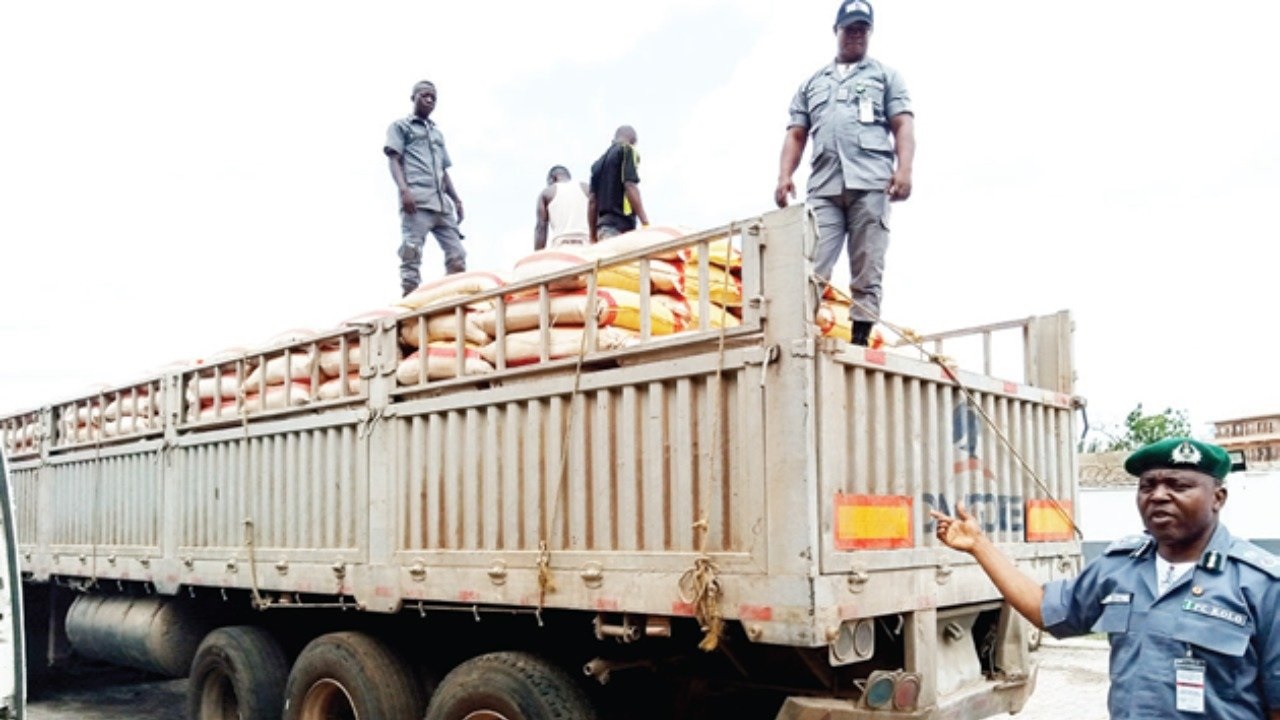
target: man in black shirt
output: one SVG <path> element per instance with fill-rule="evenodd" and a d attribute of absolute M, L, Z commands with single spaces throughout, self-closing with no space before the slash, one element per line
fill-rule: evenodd
<path fill-rule="evenodd" d="M 612 146 L 592 165 L 588 209 L 588 220 L 591 243 L 636 229 L 636 220 L 646 226 L 650 223 L 643 207 L 638 185 L 640 181 L 637 173 L 638 155 L 634 147 L 637 143 L 637 134 L 633 127 L 623 125 L 616 130 Z"/>

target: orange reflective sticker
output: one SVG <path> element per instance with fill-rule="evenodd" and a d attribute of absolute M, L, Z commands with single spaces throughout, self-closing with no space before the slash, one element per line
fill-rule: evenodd
<path fill-rule="evenodd" d="M 834 546 L 840 550 L 913 548 L 912 510 L 913 498 L 909 496 L 867 495 L 841 494 L 837 492 L 835 499 Z"/>
<path fill-rule="evenodd" d="M 1073 536 L 1072 523 L 1073 507 L 1071 501 L 1055 501 L 1047 499 L 1031 499 L 1026 502 L 1026 542 L 1043 542 L 1071 540 Z"/>

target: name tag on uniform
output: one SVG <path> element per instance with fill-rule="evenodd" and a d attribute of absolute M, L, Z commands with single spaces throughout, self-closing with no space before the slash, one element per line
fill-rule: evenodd
<path fill-rule="evenodd" d="M 874 122 L 874 105 L 872 99 L 869 95 L 863 94 L 858 97 L 858 114 L 860 123 L 869 124 Z"/>
<path fill-rule="evenodd" d="M 840 87 L 837 92 L 837 102 L 847 102 L 850 95 L 849 91 L 847 87 Z"/>
<path fill-rule="evenodd" d="M 1182 658 L 1174 660 L 1176 704 L 1176 709 L 1181 712 L 1204 713 L 1205 679 L 1205 661 L 1194 658 Z"/>
<path fill-rule="evenodd" d="M 1112 593 L 1102 598 L 1101 605 L 1124 604 L 1130 604 L 1132 599 L 1132 593 Z"/>

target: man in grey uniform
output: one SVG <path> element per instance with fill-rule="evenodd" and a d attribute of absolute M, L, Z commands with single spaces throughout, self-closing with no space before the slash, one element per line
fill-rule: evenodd
<path fill-rule="evenodd" d="M 910 197 L 915 145 L 913 115 L 909 94 L 899 74 L 866 54 L 873 25 L 873 9 L 867 0 L 843 0 L 836 16 L 837 58 L 801 85 L 790 106 L 790 122 L 782 149 L 775 201 L 782 208 L 796 195 L 792 178 L 810 136 L 814 141 L 807 199 L 817 218 L 819 235 L 814 271 L 827 282 L 846 242 L 849 249 L 853 305 L 851 312 L 853 343 L 865 346 L 880 311 L 882 274 L 889 237 L 889 203 Z"/>
<path fill-rule="evenodd" d="M 413 114 L 390 124 L 384 148 L 392 176 L 398 188 L 402 223 L 402 240 L 399 250 L 402 293 L 407 295 L 417 288 L 421 281 L 419 270 L 426 234 L 433 233 L 444 254 L 446 274 L 465 272 L 465 255 L 458 226 L 463 220 L 463 207 L 448 173 L 451 162 L 441 133 L 430 117 L 436 104 L 437 92 L 432 82 L 421 81 L 414 85 L 411 97 L 414 107 Z"/>
<path fill-rule="evenodd" d="M 1280 559 L 1250 543 L 1233 537 L 1217 519 L 1228 495 L 1224 480 L 1233 465 L 1226 452 L 1218 446 L 1182 437 L 1152 443 L 1134 452 L 1125 462 L 1125 470 L 1138 478 L 1137 505 L 1147 533 L 1115 542 L 1076 578 L 1053 581 L 1042 587 L 1020 571 L 985 536 L 975 518 L 957 506 L 958 519 L 933 511 L 938 538 L 950 547 L 972 554 L 1009 603 L 1034 624 L 1061 638 L 1093 631 L 1108 633 L 1111 644 L 1109 710 L 1112 719 L 1213 718 L 1217 720 L 1280 720 Z"/>

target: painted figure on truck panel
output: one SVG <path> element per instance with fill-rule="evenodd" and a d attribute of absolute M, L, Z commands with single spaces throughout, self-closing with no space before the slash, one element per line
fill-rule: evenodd
<path fill-rule="evenodd" d="M 837 58 L 802 84 L 791 103 L 789 124 L 780 159 L 780 171 L 774 199 L 781 208 L 796 194 L 792 176 L 798 166 L 809 137 L 813 137 L 812 166 L 806 197 L 816 216 L 819 234 L 815 272 L 828 282 L 843 247 L 848 244 L 853 302 L 850 314 L 853 343 L 866 346 L 880 310 L 882 276 L 889 239 L 889 201 L 905 200 L 910 196 L 915 145 L 913 113 L 909 94 L 898 72 L 866 55 L 873 26 L 873 9 L 867 0 L 844 0 L 839 7 L 834 28 L 837 38 Z"/>
<path fill-rule="evenodd" d="M 402 240 L 399 250 L 402 293 L 407 295 L 419 286 L 422 251 L 426 235 L 433 233 L 444 254 L 446 272 L 450 274 L 465 272 L 465 253 L 458 225 L 463 221 L 463 206 L 448 173 L 451 162 L 440 130 L 430 118 L 437 102 L 437 90 L 432 82 L 421 81 L 414 85 L 411 96 L 414 106 L 412 114 L 389 125 L 384 147 L 393 179 L 398 189 L 402 227 Z"/>
<path fill-rule="evenodd" d="M 1223 448 L 1187 438 L 1171 438 L 1143 447 L 1126 459 L 1125 470 L 1138 478 L 1137 505 L 1147 533 L 1115 542 L 1076 578 L 1054 581 L 1042 587 L 1021 572 L 989 541 L 971 515 L 957 506 L 958 519 L 935 511 L 938 538 L 952 548 L 972 554 L 1011 605 L 1036 625 L 1059 637 L 1107 631 L 1111 644 L 1109 707 L 1111 718 L 1213 718 L 1221 720 L 1280 720 L 1280 559 L 1232 535 L 1217 519 L 1228 495 L 1224 482 L 1232 463 Z"/>

